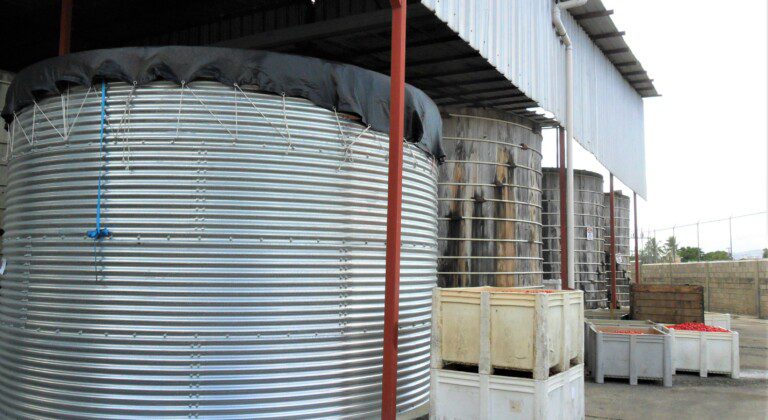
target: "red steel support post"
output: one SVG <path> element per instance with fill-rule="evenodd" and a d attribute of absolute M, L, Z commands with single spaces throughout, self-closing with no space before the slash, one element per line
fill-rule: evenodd
<path fill-rule="evenodd" d="M 614 178 L 612 172 L 609 177 L 610 181 L 610 197 L 609 201 L 610 213 L 610 258 L 611 280 L 611 309 L 617 309 L 616 266 L 616 248 L 615 225 L 614 187 Z"/>
<path fill-rule="evenodd" d="M 635 250 L 634 254 L 635 258 L 635 283 L 640 285 L 640 269 L 638 241 L 638 221 L 637 204 L 637 196 L 636 192 L 633 193 L 634 219 L 634 244 Z"/>
<path fill-rule="evenodd" d="M 401 235 L 402 183 L 404 123 L 405 55 L 406 21 L 406 0 L 391 0 L 392 13 L 390 115 L 388 178 L 388 195 L 386 245 L 386 259 L 383 350 L 382 399 L 381 416 L 382 420 L 394 420 L 396 415 L 399 303 Z"/>
<path fill-rule="evenodd" d="M 567 240 L 567 217 L 566 213 L 567 209 L 566 190 L 566 167 L 565 158 L 566 154 L 565 145 L 565 129 L 561 127 L 558 128 L 559 142 L 558 146 L 559 164 L 559 195 L 560 211 L 559 217 L 560 225 L 560 246 L 561 288 L 565 290 L 569 289 L 568 285 Z"/>
<path fill-rule="evenodd" d="M 59 56 L 65 55 L 70 52 L 70 42 L 71 30 L 72 12 L 73 0 L 62 0 L 61 3 L 60 29 L 59 48 Z"/>

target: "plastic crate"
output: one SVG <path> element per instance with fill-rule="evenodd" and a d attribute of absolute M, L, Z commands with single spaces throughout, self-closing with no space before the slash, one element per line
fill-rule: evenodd
<path fill-rule="evenodd" d="M 731 331 L 731 314 L 725 313 L 705 312 L 704 316 L 705 320 L 705 324 L 708 325 L 723 328 Z"/>
<path fill-rule="evenodd" d="M 632 327 L 651 327 L 657 325 L 651 321 L 629 320 L 605 319 L 587 319 L 584 324 L 585 350 L 585 368 L 588 374 L 592 372 L 592 367 L 589 362 L 589 355 L 593 353 L 589 347 L 590 343 L 594 341 L 589 339 L 590 335 L 589 328 L 590 330 L 591 325 L 600 326 L 608 326 L 621 327 L 622 329 Z"/>
<path fill-rule="evenodd" d="M 725 332 L 707 332 L 680 330 L 668 328 L 669 333 L 673 341 L 673 364 L 675 371 L 699 372 L 700 377 L 707 377 L 709 373 L 726 374 L 737 380 L 740 374 L 739 333 L 733 331 Z"/>
<path fill-rule="evenodd" d="M 585 418 L 584 389 L 584 370 L 581 364 L 543 380 L 482 374 L 442 369 L 432 369 L 431 384 L 430 419 L 443 420 L 507 419 L 536 420 L 560 420 L 581 419 Z"/>
<path fill-rule="evenodd" d="M 477 372 L 491 374 L 497 369 L 531 372 L 534 379 L 546 379 L 552 370 L 559 372 L 568 370 L 570 366 L 583 363 L 583 291 L 554 291 L 550 293 L 524 293 L 522 289 L 510 288 L 477 287 L 465 288 L 435 289 L 433 307 L 432 367 L 439 369 L 448 364 L 477 365 Z"/>
<path fill-rule="evenodd" d="M 590 324 L 588 335 L 588 353 L 586 358 L 589 372 L 597 383 L 603 383 L 605 377 L 616 378 L 628 378 L 631 385 L 636 385 L 639 379 L 662 380 L 663 385 L 667 387 L 672 386 L 673 365 L 672 359 L 673 343 L 671 335 L 662 327 L 653 325 L 645 326 L 602 326 Z M 620 330 L 628 330 L 641 332 L 644 334 L 627 334 L 615 333 Z"/>

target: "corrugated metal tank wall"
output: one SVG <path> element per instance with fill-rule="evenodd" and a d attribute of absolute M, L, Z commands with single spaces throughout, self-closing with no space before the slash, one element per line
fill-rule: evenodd
<path fill-rule="evenodd" d="M 0 411 L 10 418 L 130 418 L 136 416 L 259 418 L 367 417 L 379 415 L 380 397 L 387 186 L 387 135 L 368 131 L 348 117 L 340 118 L 306 100 L 247 91 L 247 97 L 215 82 L 193 82 L 182 97 L 179 86 L 158 82 L 138 87 L 129 102 L 131 86 L 117 83 L 108 85 L 106 159 L 99 152 L 100 93 L 73 88 L 66 96 L 70 134 L 64 139 L 61 96 L 42 100 L 36 115 L 27 107 L 12 125 L 15 140 L 8 187 L 5 244 L 9 267 L 0 290 Z M 408 143 L 404 163 L 398 407 L 402 412 L 428 402 L 431 291 L 436 281 L 436 167 L 424 153 Z M 85 236 L 96 224 L 97 178 L 100 166 L 105 168 L 101 221 L 113 234 L 97 243 Z"/>
<path fill-rule="evenodd" d="M 440 169 L 438 196 L 439 249 L 438 276 L 440 285 L 446 287 L 483 286 L 521 286 L 542 284 L 541 201 L 541 135 L 515 122 L 508 115 L 481 109 L 448 110 L 443 123 L 444 147 L 447 157 Z"/>
<path fill-rule="evenodd" d="M 585 291 L 585 307 L 589 309 L 606 308 L 606 298 L 605 277 L 601 274 L 604 263 L 603 178 L 600 174 L 588 171 L 574 170 L 575 230 L 575 282 L 579 289 Z M 559 173 L 557 168 L 544 168 L 542 189 L 543 255 L 544 284 L 555 289 L 561 285 L 560 220 L 560 204 Z"/>
<path fill-rule="evenodd" d="M 630 198 L 619 191 L 614 191 L 614 211 L 617 259 L 617 302 L 622 307 L 629 307 L 629 287 L 630 277 L 629 273 L 630 251 Z M 610 218 L 610 193 L 604 193 L 604 219 L 605 223 L 604 228 L 606 238 L 604 248 L 605 252 L 604 263 L 606 282 L 610 301 L 611 287 L 610 254 L 610 228 L 609 224 Z"/>
<path fill-rule="evenodd" d="M 8 144 L 9 136 L 8 132 L 4 129 L 0 127 L 0 222 L 5 212 L 5 194 L 7 182 L 7 160 L 9 156 Z M 7 90 L 13 78 L 13 73 L 2 71 L 0 71 L 0 104 L 4 104 Z M 2 245 L 0 242 L 0 252 L 2 249 Z"/>

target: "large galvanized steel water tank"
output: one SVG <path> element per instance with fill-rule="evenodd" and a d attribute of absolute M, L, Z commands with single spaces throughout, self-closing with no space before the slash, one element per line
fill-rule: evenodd
<path fill-rule="evenodd" d="M 7 131 L 0 129 L 0 221 L 5 211 L 5 193 L 7 181 L 7 170 L 8 142 L 9 136 Z M 5 71 L 0 71 L 0 104 L 4 103 L 7 90 L 13 78 L 13 74 Z M 0 251 L 2 245 L 0 243 Z"/>
<path fill-rule="evenodd" d="M 388 150 L 387 136 L 362 126 L 357 119 L 319 107 L 306 99 L 261 93 L 257 87 L 238 88 L 207 80 L 178 85 L 160 81 L 135 86 L 118 82 L 106 83 L 105 153 L 100 152 L 101 95 L 98 88 L 74 87 L 20 111 L 10 129 L 13 138 L 4 240 L 8 269 L 0 284 L 0 412 L 9 418 L 114 418 L 149 417 L 296 418 L 376 416 L 380 409 Z M 403 196 L 398 389 L 398 409 L 405 412 L 428 401 L 431 290 L 436 283 L 436 167 L 426 153 L 406 141 Z M 98 176 L 102 176 L 100 222 L 112 235 L 95 241 L 85 234 L 97 224 Z"/>
<path fill-rule="evenodd" d="M 603 269 L 604 232 L 603 209 L 603 177 L 597 173 L 581 170 L 574 170 L 574 205 L 575 211 L 574 220 L 575 224 L 574 249 L 575 265 L 574 280 L 577 287 L 584 291 L 585 307 L 589 309 L 605 308 L 607 299 Z M 561 285 L 561 242 L 559 172 L 557 168 L 544 168 L 542 189 L 543 253 L 544 285 L 555 287 Z"/>
<path fill-rule="evenodd" d="M 439 186 L 439 241 L 440 257 L 438 267 L 439 284 L 444 287 L 489 286 L 517 286 L 538 285 L 542 283 L 541 202 L 541 135 L 514 121 L 508 115 L 480 109 L 451 110 L 443 122 L 443 136 L 446 159 L 440 169 Z"/>
<path fill-rule="evenodd" d="M 620 307 L 629 307 L 629 291 L 630 277 L 629 273 L 630 253 L 630 198 L 619 190 L 614 192 L 614 210 L 615 228 L 617 301 Z M 611 285 L 610 252 L 610 193 L 604 193 L 604 222 L 605 240 L 604 247 L 605 275 L 609 298 L 610 301 Z"/>

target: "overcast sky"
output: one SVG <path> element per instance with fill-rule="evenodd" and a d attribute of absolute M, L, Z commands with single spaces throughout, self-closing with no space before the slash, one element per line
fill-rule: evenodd
<path fill-rule="evenodd" d="M 619 30 L 626 31 L 626 40 L 663 97 L 644 99 L 648 201 L 638 201 L 639 225 L 642 230 L 651 230 L 768 210 L 768 1 L 764 0 L 603 0 L 606 8 L 615 10 L 613 17 Z M 768 247 L 768 215 L 763 215 L 733 220 L 733 247 L 735 253 Z M 729 248 L 728 222 L 700 225 L 700 242 L 705 251 Z M 604 173 L 608 189 L 607 173 L 591 154 L 579 148 L 575 154 L 575 167 Z M 676 229 L 677 241 L 684 246 L 696 246 L 696 226 Z M 555 166 L 554 132 L 545 132 L 544 166 Z M 657 238 L 668 237 L 673 232 L 657 230 Z M 628 189 L 618 182 L 617 188 Z"/>

